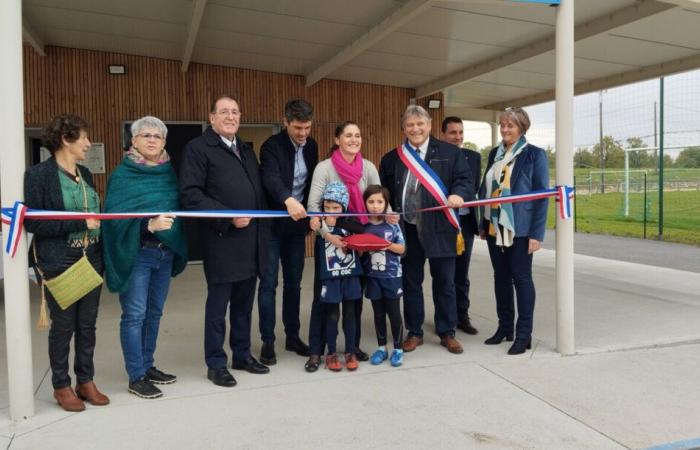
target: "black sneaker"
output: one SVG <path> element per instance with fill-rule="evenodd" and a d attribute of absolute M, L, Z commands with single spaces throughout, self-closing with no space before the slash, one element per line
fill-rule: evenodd
<path fill-rule="evenodd" d="M 155 384 L 171 384 L 177 381 L 177 377 L 171 374 L 167 374 L 159 370 L 155 367 L 151 367 L 146 371 L 145 378 L 149 381 Z"/>
<path fill-rule="evenodd" d="M 153 383 L 145 378 L 142 378 L 130 384 L 129 382 L 128 391 L 142 398 L 149 399 L 153 399 L 161 397 L 164 394 Z"/>
<path fill-rule="evenodd" d="M 355 355 L 358 360 L 364 362 L 369 360 L 369 355 L 358 347 L 355 351 Z"/>

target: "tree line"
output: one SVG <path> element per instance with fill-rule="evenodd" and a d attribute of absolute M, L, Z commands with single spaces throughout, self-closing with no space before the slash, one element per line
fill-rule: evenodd
<path fill-rule="evenodd" d="M 641 138 L 635 137 L 628 138 L 624 147 L 622 142 L 617 140 L 610 136 L 604 136 L 602 150 L 603 168 L 624 168 L 625 148 L 643 148 L 648 147 Z M 669 154 L 664 154 L 664 167 L 669 168 L 700 168 L 700 146 L 692 146 L 683 149 L 674 160 Z M 574 153 L 574 168 L 580 168 L 597 169 L 601 168 L 601 146 L 599 142 L 592 147 L 578 147 Z M 642 168 L 654 168 L 658 166 L 658 151 L 638 151 L 629 153 L 629 167 L 633 169 Z M 492 147 L 487 146 L 480 149 L 474 142 L 464 142 L 463 147 L 479 152 L 482 157 L 482 166 L 486 162 Z M 555 167 L 555 153 L 551 147 L 545 148 L 551 169 Z"/>

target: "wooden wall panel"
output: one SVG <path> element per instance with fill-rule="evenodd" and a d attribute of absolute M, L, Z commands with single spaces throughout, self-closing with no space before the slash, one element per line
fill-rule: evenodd
<path fill-rule="evenodd" d="M 120 163 L 122 155 L 120 129 L 122 122 L 150 114 L 167 121 L 207 121 L 210 100 L 224 92 L 238 98 L 243 114 L 242 123 L 281 123 L 284 104 L 290 98 L 305 98 L 315 106 L 313 135 L 318 140 L 322 159 L 327 156 L 336 126 L 346 120 L 357 121 L 363 134 L 363 155 L 377 164 L 384 153 L 401 142 L 403 136 L 399 118 L 415 91 L 411 89 L 325 79 L 306 89 L 304 76 L 300 76 L 191 63 L 187 73 L 180 73 L 181 62 L 146 57 L 49 46 L 44 57 L 39 56 L 29 47 L 24 48 L 25 122 L 27 126 L 41 126 L 58 113 L 73 113 L 85 117 L 91 125 L 90 137 L 93 142 L 105 142 L 107 175 Z M 108 64 L 123 64 L 127 70 L 125 75 L 108 75 Z M 441 110 L 431 110 L 436 137 L 442 118 Z M 107 176 L 99 174 L 95 176 L 99 193 L 104 193 Z M 427 104 L 427 99 L 420 99 L 419 104 Z"/>

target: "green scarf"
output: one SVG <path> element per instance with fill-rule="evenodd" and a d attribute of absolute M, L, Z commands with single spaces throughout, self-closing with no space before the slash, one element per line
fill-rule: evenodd
<path fill-rule="evenodd" d="M 121 165 L 117 167 L 111 176 L 108 183 L 105 204 L 105 213 L 131 212 L 174 211 L 179 209 L 179 198 L 177 180 L 170 162 L 154 166 L 138 164 L 125 156 Z M 141 243 L 141 219 L 119 219 L 102 221 L 102 234 L 107 287 L 113 292 L 124 292 L 128 287 L 130 278 Z M 153 233 L 157 238 L 174 252 L 172 277 L 184 271 L 187 261 L 187 246 L 181 220 L 176 218 L 171 229 Z"/>

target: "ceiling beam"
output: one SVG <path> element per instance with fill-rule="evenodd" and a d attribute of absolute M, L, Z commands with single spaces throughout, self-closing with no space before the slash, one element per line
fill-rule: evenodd
<path fill-rule="evenodd" d="M 199 30 L 204 11 L 206 6 L 207 0 L 194 0 L 191 20 L 189 26 L 182 61 L 181 72 L 187 72 L 189 66 Z"/>
<path fill-rule="evenodd" d="M 667 3 L 683 7 L 690 9 L 694 11 L 700 11 L 700 0 L 660 0 Z"/>
<path fill-rule="evenodd" d="M 311 86 L 334 72 L 342 66 L 361 54 L 365 51 L 373 46 L 406 23 L 425 11 L 431 8 L 438 0 L 410 0 L 384 18 L 367 32 L 363 34 L 354 41 L 345 47 L 338 53 L 306 76 L 306 87 Z"/>
<path fill-rule="evenodd" d="M 36 52 L 37 53 L 42 56 L 46 56 L 43 40 L 39 36 L 33 29 L 26 18 L 24 16 L 22 19 L 22 26 L 23 40 L 31 45 Z"/>
<path fill-rule="evenodd" d="M 661 63 L 636 69 L 630 71 L 580 83 L 575 86 L 575 95 L 579 95 L 655 78 L 696 69 L 700 68 L 700 54 L 692 56 L 668 61 Z M 554 90 L 550 90 L 542 93 L 487 105 L 481 107 L 484 109 L 501 110 L 509 106 L 524 106 L 542 103 L 554 100 L 555 96 Z"/>
<path fill-rule="evenodd" d="M 501 111 L 485 109 L 481 109 L 459 106 L 444 106 L 444 117 L 452 116 L 456 116 L 463 120 L 485 122 L 490 123 L 494 123 L 498 122 L 498 116 Z"/>
<path fill-rule="evenodd" d="M 416 88 L 416 97 L 422 97 L 468 81 L 477 77 L 548 52 L 555 49 L 555 34 L 552 35 L 496 57 L 485 60 L 460 70 L 447 76 L 439 78 Z M 575 40 L 577 41 L 597 35 L 667 10 L 677 6 L 652 0 L 643 0 L 636 4 L 602 16 L 575 27 Z"/>

